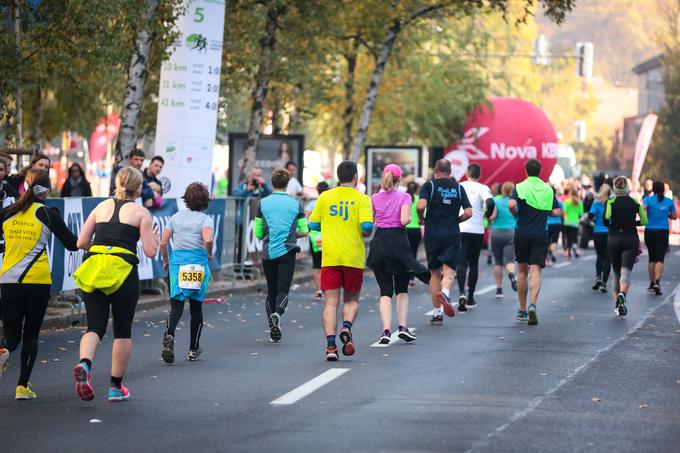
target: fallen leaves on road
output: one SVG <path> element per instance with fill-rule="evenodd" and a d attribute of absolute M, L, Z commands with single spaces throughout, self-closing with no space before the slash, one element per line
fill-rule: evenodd
<path fill-rule="evenodd" d="M 594 402 L 601 402 L 601 398 L 597 397 L 593 397 L 590 399 Z"/>
<path fill-rule="evenodd" d="M 647 403 L 643 403 L 641 404 L 640 404 L 639 408 L 642 409 L 648 408 L 648 404 Z"/>
<path fill-rule="evenodd" d="M 102 423 L 102 420 L 94 418 L 89 420 L 90 423 Z"/>

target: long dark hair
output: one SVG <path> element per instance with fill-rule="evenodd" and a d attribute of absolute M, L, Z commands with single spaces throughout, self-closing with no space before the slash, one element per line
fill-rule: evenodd
<path fill-rule="evenodd" d="M 68 172 L 67 180 L 71 180 L 71 172 L 74 167 L 78 168 L 80 171 L 81 176 L 83 181 L 84 182 L 89 184 L 89 182 L 86 177 L 86 175 L 82 167 L 79 163 L 74 163 L 69 167 Z"/>
<path fill-rule="evenodd" d="M 663 181 L 654 181 L 653 184 L 652 188 L 652 192 L 658 197 L 658 201 L 661 202 L 665 197 L 665 185 Z"/>
<path fill-rule="evenodd" d="M 49 173 L 43 170 L 27 170 L 25 177 L 25 182 L 28 186 L 25 191 L 17 201 L 8 208 L 9 215 L 15 215 L 20 212 L 24 212 L 35 202 L 40 200 L 39 196 L 35 193 L 34 187 L 39 186 L 49 189 L 51 185 L 50 182 Z"/>
<path fill-rule="evenodd" d="M 27 172 L 33 169 L 33 167 L 38 161 L 43 160 L 47 160 L 50 164 L 51 165 L 51 161 L 49 157 L 47 155 L 43 154 L 39 154 L 37 155 L 31 159 L 30 164 L 26 167 L 23 168 L 20 173 L 25 178 L 27 174 Z"/>

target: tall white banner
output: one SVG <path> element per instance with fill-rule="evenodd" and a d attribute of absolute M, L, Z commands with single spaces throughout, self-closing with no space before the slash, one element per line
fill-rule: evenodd
<path fill-rule="evenodd" d="M 165 166 L 161 177 L 164 187 L 164 197 L 180 197 L 189 183 L 199 181 L 210 187 L 212 175 L 212 159 L 216 133 L 225 7 L 224 0 L 184 0 L 188 11 L 178 20 L 179 38 L 173 44 L 171 58 L 162 64 L 160 83 L 155 145 L 156 154 L 165 157 Z"/>

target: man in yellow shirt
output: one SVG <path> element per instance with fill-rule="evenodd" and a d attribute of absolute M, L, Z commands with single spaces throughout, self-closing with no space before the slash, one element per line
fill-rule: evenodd
<path fill-rule="evenodd" d="M 336 344 L 337 316 L 341 287 L 344 291 L 342 315 L 343 325 L 340 335 L 343 354 L 349 356 L 356 352 L 352 339 L 351 329 L 359 308 L 358 302 L 362 283 L 365 260 L 365 250 L 363 238 L 371 235 L 373 224 L 373 212 L 370 198 L 356 190 L 358 179 L 357 164 L 352 161 L 344 161 L 337 167 L 338 187 L 326 191 L 320 195 L 310 216 L 310 230 L 322 231 L 323 243 L 323 250 L 321 276 L 321 288 L 324 292 L 325 307 L 323 314 L 323 324 L 327 340 L 326 357 L 327 361 L 335 361 L 339 358 Z"/>

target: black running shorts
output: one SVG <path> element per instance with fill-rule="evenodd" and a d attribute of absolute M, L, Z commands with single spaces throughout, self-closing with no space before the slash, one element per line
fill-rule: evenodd
<path fill-rule="evenodd" d="M 433 270 L 441 268 L 445 264 L 454 270 L 457 266 L 460 246 L 460 235 L 438 236 L 428 235 L 426 231 L 424 239 L 425 248 L 429 270 Z"/>
<path fill-rule="evenodd" d="M 669 230 L 665 229 L 661 229 L 655 230 L 645 229 L 644 236 L 644 242 L 647 247 L 649 256 L 649 262 L 664 262 L 665 257 L 669 244 Z"/>
<path fill-rule="evenodd" d="M 549 240 L 547 236 L 543 238 L 524 238 L 515 236 L 515 245 L 516 261 L 521 264 L 537 265 L 544 267 L 548 252 L 549 244 Z"/>
<path fill-rule="evenodd" d="M 561 224 L 551 224 L 553 225 L 548 225 L 548 230 L 550 241 L 550 243 L 557 243 L 559 239 L 560 234 L 562 231 L 563 225 Z"/>

